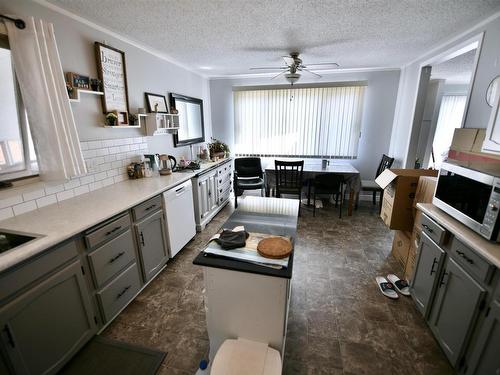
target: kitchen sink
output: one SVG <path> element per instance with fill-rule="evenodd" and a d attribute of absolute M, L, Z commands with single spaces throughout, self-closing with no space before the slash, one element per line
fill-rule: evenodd
<path fill-rule="evenodd" d="M 39 237 L 39 236 L 30 234 L 11 232 L 5 231 L 0 229 L 0 253 L 2 253 L 10 250 L 20 246 Z"/>

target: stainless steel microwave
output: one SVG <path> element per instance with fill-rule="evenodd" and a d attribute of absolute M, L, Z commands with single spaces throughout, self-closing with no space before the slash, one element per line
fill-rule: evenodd
<path fill-rule="evenodd" d="M 471 169 L 460 165 L 444 162 L 441 167 L 435 192 L 432 203 L 482 236 L 489 240 L 500 242 L 499 234 L 500 220 L 499 216 L 500 200 L 500 174 L 495 172 Z"/>

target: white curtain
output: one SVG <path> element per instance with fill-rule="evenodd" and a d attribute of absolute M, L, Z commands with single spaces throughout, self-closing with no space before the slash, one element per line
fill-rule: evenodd
<path fill-rule="evenodd" d="M 447 155 L 452 141 L 455 129 L 461 127 L 467 98 L 467 95 L 446 95 L 442 97 L 432 148 L 433 148 L 435 162 L 433 165 L 432 158 L 429 162 L 429 166 L 439 168 L 442 162 Z"/>
<path fill-rule="evenodd" d="M 81 149 L 73 115 L 68 98 L 65 81 L 57 47 L 53 25 L 41 20 L 35 20 L 31 17 L 26 17 L 26 29 L 19 29 L 11 22 L 5 21 L 15 70 L 24 104 L 26 109 L 37 157 L 41 179 L 46 180 L 61 180 L 86 173 L 86 168 Z"/>
<path fill-rule="evenodd" d="M 346 86 L 344 87 L 328 87 L 235 91 L 234 96 L 235 124 L 235 151 L 236 155 L 275 156 L 290 156 L 352 159 L 357 157 L 365 86 Z"/>

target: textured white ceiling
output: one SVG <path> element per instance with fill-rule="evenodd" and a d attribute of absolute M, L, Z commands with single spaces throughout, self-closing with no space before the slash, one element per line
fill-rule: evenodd
<path fill-rule="evenodd" d="M 432 66 L 431 77 L 433 79 L 445 79 L 449 83 L 453 83 L 466 84 L 470 82 L 474 65 L 474 61 L 477 50 L 475 49 L 447 61 Z"/>
<path fill-rule="evenodd" d="M 500 0 L 373 0 L 367 1 L 339 0 L 178 0 L 47 0 L 52 3 L 87 19 L 156 49 L 191 68 L 211 76 L 250 73 L 249 67 L 282 65 L 280 56 L 296 50 L 302 53 L 304 63 L 311 63 L 336 61 L 344 68 L 393 67 L 399 66 L 417 57 L 434 45 L 500 10 Z"/>

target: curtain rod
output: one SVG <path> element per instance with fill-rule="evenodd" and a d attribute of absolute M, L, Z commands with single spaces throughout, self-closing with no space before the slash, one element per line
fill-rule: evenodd
<path fill-rule="evenodd" d="M 16 19 L 0 14 L 0 18 L 8 20 L 14 22 L 15 26 L 20 29 L 25 29 L 26 25 L 24 21 L 20 19 Z"/>

